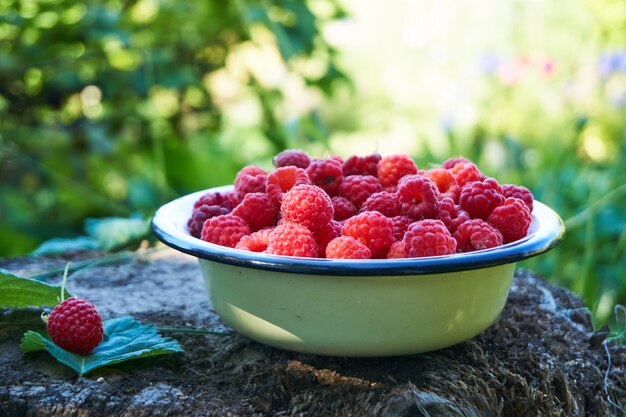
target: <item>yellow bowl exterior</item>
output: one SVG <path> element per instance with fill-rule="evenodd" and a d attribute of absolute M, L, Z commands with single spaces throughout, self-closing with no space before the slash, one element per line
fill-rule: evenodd
<path fill-rule="evenodd" d="M 341 276 L 296 274 L 241 267 L 200 259 L 200 264 L 214 308 L 225 322 L 243 335 L 262 343 L 287 350 L 323 355 L 364 357 L 414 354 L 451 346 L 475 336 L 494 322 L 505 305 L 515 267 L 514 263 L 479 269 L 437 274 L 396 276 Z"/>

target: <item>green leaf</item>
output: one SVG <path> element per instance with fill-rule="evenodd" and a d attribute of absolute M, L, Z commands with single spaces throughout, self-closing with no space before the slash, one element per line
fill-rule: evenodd
<path fill-rule="evenodd" d="M 149 220 L 141 218 L 130 218 L 110 217 L 99 219 L 87 219 L 85 223 L 87 232 L 90 237 L 96 240 L 102 249 L 107 250 L 115 249 L 140 240 L 150 235 Z"/>
<path fill-rule="evenodd" d="M 45 241 L 38 246 L 32 253 L 34 255 L 55 255 L 67 252 L 81 251 L 96 250 L 101 248 L 97 240 L 87 236 L 81 236 L 74 238 L 56 238 Z"/>
<path fill-rule="evenodd" d="M 616 325 L 614 330 L 607 336 L 607 340 L 616 342 L 621 345 L 626 345 L 626 307 L 618 304 L 614 309 L 615 319 Z"/>
<path fill-rule="evenodd" d="M 15 275 L 8 271 L 0 268 L 0 308 L 20 308 L 34 306 L 38 307 L 43 306 L 53 306 L 59 303 L 61 292 L 60 287 L 48 284 L 31 279 Z M 71 294 L 66 291 L 65 298 L 71 297 Z"/>
<path fill-rule="evenodd" d="M 31 331 L 26 332 L 21 342 L 20 347 L 23 352 L 32 352 L 40 350 L 46 350 L 56 359 L 74 370 L 81 376 L 97 368 L 129 360 L 183 351 L 180 345 L 174 340 L 161 336 L 153 325 L 144 325 L 129 316 L 113 319 L 107 320 L 103 323 L 105 335 L 105 340 L 98 345 L 90 355 L 80 355 L 66 351 L 55 344 L 51 340 L 39 333 Z"/>

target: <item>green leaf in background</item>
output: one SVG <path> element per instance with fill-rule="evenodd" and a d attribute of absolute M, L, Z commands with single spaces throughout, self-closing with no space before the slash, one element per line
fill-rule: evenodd
<path fill-rule="evenodd" d="M 100 244 L 93 238 L 86 236 L 82 236 L 74 238 L 56 238 L 45 241 L 30 254 L 38 256 L 47 255 L 56 255 L 68 252 L 96 250 L 100 249 Z"/>
<path fill-rule="evenodd" d="M 626 346 L 626 307 L 622 305 L 616 305 L 614 309 L 615 319 L 616 324 L 614 330 L 608 335 L 607 340 L 614 341 L 619 344 Z"/>
<path fill-rule="evenodd" d="M 133 359 L 143 358 L 183 351 L 180 345 L 174 340 L 161 336 L 153 325 L 144 325 L 129 316 L 104 321 L 105 340 L 97 346 L 91 354 L 83 356 L 69 352 L 61 348 L 39 333 L 31 331 L 26 332 L 21 342 L 20 347 L 23 352 L 32 352 L 42 350 L 48 351 L 55 359 L 73 369 L 81 376 L 97 368 Z"/>
<path fill-rule="evenodd" d="M 87 219 L 85 223 L 86 230 L 89 236 L 97 241 L 101 249 L 106 250 L 115 249 L 140 240 L 150 235 L 149 219 L 139 218 L 130 218 L 111 217 L 99 219 Z"/>
<path fill-rule="evenodd" d="M 8 271 L 0 268 L 0 308 L 21 308 L 34 306 L 38 307 L 43 306 L 53 306 L 59 303 L 61 292 L 60 287 L 51 285 L 45 283 L 15 275 Z M 66 291 L 65 298 L 71 297 L 71 294 Z"/>

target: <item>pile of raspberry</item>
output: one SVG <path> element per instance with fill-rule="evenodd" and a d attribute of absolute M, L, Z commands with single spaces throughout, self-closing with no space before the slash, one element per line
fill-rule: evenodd
<path fill-rule="evenodd" d="M 268 172 L 256 166 L 246 166 L 236 175 L 233 192 L 209 192 L 196 201 L 187 225 L 192 235 L 208 242 L 241 250 L 287 256 L 341 259 L 363 259 L 408 258 L 447 255 L 496 247 L 525 237 L 530 227 L 534 196 L 526 187 L 511 184 L 503 185 L 482 173 L 474 163 L 462 157 L 448 159 L 438 168 L 423 170 L 407 155 L 401 154 L 382 157 L 378 154 L 363 156 L 352 156 L 345 160 L 337 156 L 313 159 L 304 151 L 291 149 L 281 152 L 273 158 L 274 171 Z"/>

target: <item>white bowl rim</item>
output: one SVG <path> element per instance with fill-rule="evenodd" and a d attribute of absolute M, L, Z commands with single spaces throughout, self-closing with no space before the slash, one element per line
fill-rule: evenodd
<path fill-rule="evenodd" d="M 343 260 L 281 256 L 239 250 L 210 243 L 194 237 L 187 230 L 186 223 L 191 214 L 193 203 L 208 192 L 227 192 L 233 189 L 231 184 L 195 192 L 176 199 L 160 207 L 152 218 L 151 227 L 156 237 L 168 246 L 187 254 L 203 259 L 236 266 L 266 270 L 311 275 L 368 276 L 389 276 L 434 274 L 484 268 L 520 261 L 543 253 L 555 247 L 562 240 L 565 230 L 564 224 L 558 214 L 545 204 L 535 200 L 532 215 L 532 223 L 528 234 L 525 238 L 494 248 L 472 252 L 441 256 L 417 258 L 357 260 Z"/>

